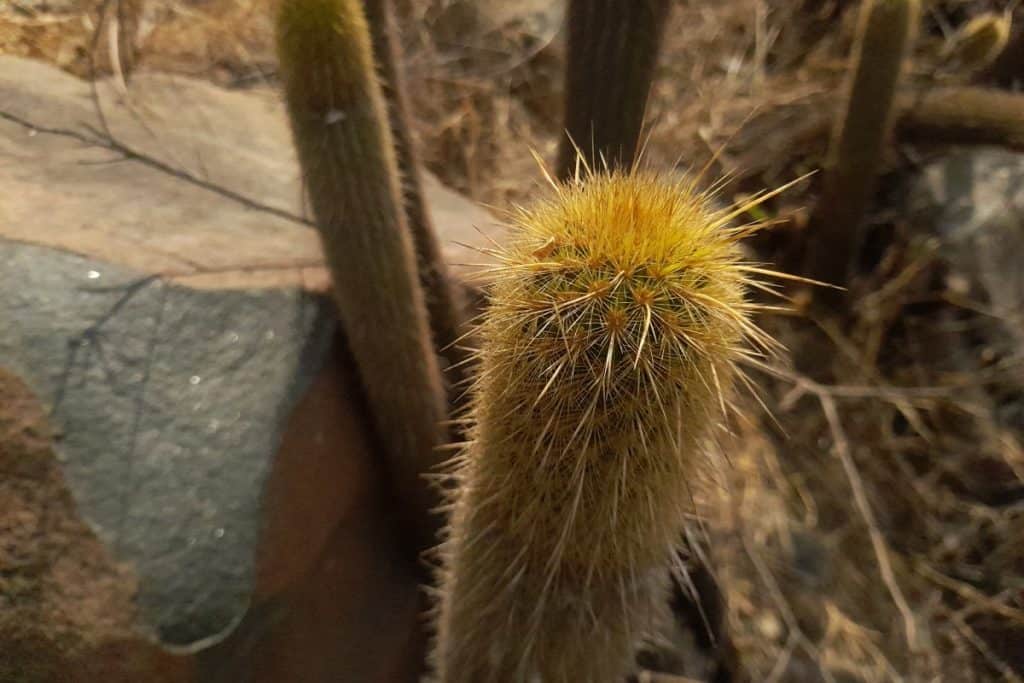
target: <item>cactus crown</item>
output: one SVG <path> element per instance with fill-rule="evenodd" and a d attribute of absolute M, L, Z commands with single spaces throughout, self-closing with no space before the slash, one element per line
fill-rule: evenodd
<path fill-rule="evenodd" d="M 752 305 L 743 299 L 752 268 L 744 265 L 738 241 L 759 225 L 727 226 L 730 220 L 748 207 L 715 208 L 712 193 L 698 190 L 695 178 L 671 180 L 653 173 L 633 170 L 628 172 L 592 173 L 555 187 L 555 197 L 513 212 L 514 237 L 498 254 L 504 265 L 495 270 L 490 315 L 482 330 L 494 355 L 519 368 L 531 367 L 547 393 L 593 387 L 597 400 L 653 400 L 653 406 L 694 380 L 723 393 L 717 372 L 721 363 L 735 361 L 743 351 L 745 339 L 766 351 L 773 343 L 748 320 Z M 587 408 L 582 396 L 564 396 L 565 407 Z"/>
<path fill-rule="evenodd" d="M 491 271 L 490 305 L 479 331 L 481 365 L 475 388 L 473 438 L 505 443 L 517 462 L 508 464 L 505 492 L 523 485 L 529 496 L 531 479 L 552 477 L 563 482 L 555 507 L 574 505 L 580 514 L 563 523 L 588 527 L 589 543 L 567 543 L 557 549 L 537 540 L 537 528 L 560 516 L 547 509 L 548 521 L 525 511 L 516 521 L 522 543 L 543 558 L 556 551 L 566 566 L 622 570 L 625 565 L 665 559 L 664 525 L 673 527 L 693 512 L 691 496 L 708 467 L 697 441 L 707 435 L 707 425 L 721 423 L 739 358 L 773 350 L 775 343 L 749 320 L 756 305 L 744 299 L 757 267 L 745 263 L 738 241 L 762 225 L 729 226 L 731 219 L 768 196 L 756 197 L 742 206 L 717 209 L 712 192 L 699 191 L 696 177 L 676 179 L 636 169 L 629 171 L 591 172 L 554 188 L 554 197 L 512 212 L 513 234 L 506 245 L 493 251 L 501 263 Z M 675 511 L 649 520 L 633 498 L 649 495 L 648 478 L 679 482 L 675 472 L 687 472 L 680 489 L 668 495 Z M 610 550 L 622 533 L 634 539 L 652 532 L 656 538 L 628 556 Z M 473 445 L 461 461 L 473 469 Z M 629 519 L 617 518 L 623 509 L 640 510 Z M 523 481 L 523 470 L 536 470 Z"/>
<path fill-rule="evenodd" d="M 694 177 L 675 178 L 636 169 L 585 171 L 563 185 L 552 181 L 553 197 L 512 212 L 513 235 L 490 252 L 500 261 L 491 273 L 490 303 L 479 329 L 480 361 L 471 408 L 470 441 L 453 463 L 460 485 L 453 493 L 451 522 L 443 549 L 436 666 L 443 682 L 518 680 L 511 672 L 554 682 L 622 680 L 640 635 L 652 629 L 666 603 L 668 573 L 684 530 L 695 511 L 694 496 L 713 469 L 703 445 L 727 408 L 729 391 L 742 356 L 772 350 L 774 343 L 749 320 L 755 304 L 745 300 L 747 289 L 762 270 L 744 262 L 739 240 L 762 225 L 730 226 L 732 219 L 771 195 L 764 194 L 733 208 L 720 208 Z"/>

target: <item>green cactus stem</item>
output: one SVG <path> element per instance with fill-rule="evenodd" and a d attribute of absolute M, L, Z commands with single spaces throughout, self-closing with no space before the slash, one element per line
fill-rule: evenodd
<path fill-rule="evenodd" d="M 464 345 L 457 343 L 464 333 L 463 326 L 467 310 L 464 292 L 460 284 L 450 278 L 427 207 L 422 183 L 418 156 L 412 135 L 401 65 L 401 51 L 398 41 L 391 0 L 363 0 L 391 126 L 400 175 L 407 224 L 412 233 L 420 275 L 435 343 L 448 365 L 444 373 L 447 384 L 455 389 L 450 395 L 451 403 L 456 400 L 464 387 L 469 353 Z"/>
<path fill-rule="evenodd" d="M 948 87 L 928 90 L 915 95 L 901 97 L 897 133 L 902 140 L 924 144 L 996 145 L 1024 152 L 1024 95 L 982 87 Z"/>
<path fill-rule="evenodd" d="M 861 10 L 849 74 L 845 108 L 835 127 L 830 146 L 822 195 L 814 210 L 803 270 L 811 278 L 837 285 L 846 284 L 850 266 L 861 245 L 860 222 L 873 197 L 876 180 L 893 124 L 895 96 L 909 48 L 915 32 L 919 13 L 919 0 L 865 0 Z M 822 289 L 821 294 L 829 295 L 836 290 Z"/>
<path fill-rule="evenodd" d="M 729 219 L 760 201 L 721 211 L 688 179 L 675 181 L 635 171 L 591 174 L 555 187 L 553 199 L 517 214 L 511 243 L 495 253 L 501 263 L 490 289 L 490 305 L 480 329 L 480 374 L 474 388 L 470 442 L 454 464 L 457 488 L 442 557 L 434 666 L 440 683 L 495 683 L 513 681 L 620 683 L 630 671 L 638 642 L 665 618 L 671 568 L 693 510 L 693 497 L 712 468 L 705 441 L 711 428 L 722 423 L 739 357 L 773 343 L 748 320 L 754 306 L 743 299 L 753 268 L 743 264 L 738 241 L 758 226 L 728 227 Z"/>
<path fill-rule="evenodd" d="M 436 463 L 435 447 L 447 440 L 440 424 L 446 415 L 445 395 L 437 356 L 432 345 L 424 296 L 417 274 L 415 250 L 404 216 L 398 168 L 383 95 L 376 75 L 369 30 L 360 0 L 282 0 L 278 15 L 278 50 L 289 118 L 312 210 L 321 236 L 341 320 L 365 390 L 368 406 L 386 455 L 386 463 L 402 519 L 422 549 L 433 544 L 438 520 L 429 511 L 436 506 L 436 495 L 421 479 Z"/>

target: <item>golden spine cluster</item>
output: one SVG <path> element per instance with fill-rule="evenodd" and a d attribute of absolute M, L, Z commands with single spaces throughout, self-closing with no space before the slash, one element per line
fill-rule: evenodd
<path fill-rule="evenodd" d="M 586 169 L 564 184 L 553 183 L 553 198 L 515 213 L 510 243 L 493 251 L 500 263 L 491 273 L 490 304 L 479 330 L 479 373 L 472 394 L 470 441 L 453 463 L 457 483 L 441 563 L 434 669 L 441 683 L 621 681 L 630 669 L 638 640 L 659 620 L 677 547 L 694 510 L 693 496 L 711 467 L 705 445 L 712 428 L 722 423 L 740 357 L 769 349 L 773 344 L 749 319 L 754 306 L 744 295 L 760 269 L 743 261 L 738 241 L 760 226 L 729 227 L 732 220 L 765 196 L 743 206 L 720 210 L 693 179 L 672 179 L 636 170 L 593 173 Z"/>

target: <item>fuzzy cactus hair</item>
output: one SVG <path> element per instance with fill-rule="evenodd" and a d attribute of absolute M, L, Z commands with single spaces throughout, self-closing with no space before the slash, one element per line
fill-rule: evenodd
<path fill-rule="evenodd" d="M 473 391 L 470 440 L 453 464 L 458 484 L 442 558 L 434 667 L 441 683 L 621 681 L 630 669 L 638 641 L 660 619 L 677 547 L 694 509 L 693 494 L 711 468 L 704 445 L 712 429 L 722 423 L 741 357 L 773 349 L 774 343 L 749 320 L 756 305 L 745 300 L 746 291 L 763 270 L 744 262 L 738 242 L 760 225 L 730 226 L 731 220 L 769 195 L 764 195 L 743 206 L 720 210 L 692 178 L 674 179 L 638 170 L 595 172 L 577 167 L 575 177 L 563 185 L 552 181 L 553 197 L 514 214 L 512 241 L 492 252 L 501 264 L 491 272 L 490 305 L 478 330 L 480 373 Z"/>
<path fill-rule="evenodd" d="M 437 495 L 421 480 L 439 461 L 435 448 L 448 438 L 440 424 L 446 417 L 446 398 L 438 357 L 433 345 L 425 294 L 418 276 L 415 247 L 404 212 L 395 146 L 373 54 L 370 33 L 361 0 L 281 0 L 277 18 L 279 57 L 289 118 L 310 201 L 332 278 L 334 294 L 349 346 L 365 390 L 368 406 L 383 447 L 387 467 L 402 521 L 420 549 L 435 543 Z"/>

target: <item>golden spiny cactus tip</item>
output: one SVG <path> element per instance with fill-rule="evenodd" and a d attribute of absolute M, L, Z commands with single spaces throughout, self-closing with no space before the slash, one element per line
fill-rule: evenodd
<path fill-rule="evenodd" d="M 1007 45 L 1011 31 L 1012 17 L 1010 12 L 997 13 L 989 12 L 973 18 L 960 29 L 949 42 L 944 55 L 948 61 L 952 61 L 968 72 L 975 72 L 991 65 Z"/>
<path fill-rule="evenodd" d="M 585 168 L 541 203 L 514 211 L 512 240 L 492 252 L 500 263 L 490 272 L 490 302 L 479 328 L 480 371 L 473 390 L 471 440 L 452 464 L 459 485 L 452 496 L 450 526 L 442 548 L 434 668 L 441 683 L 516 681 L 619 683 L 631 668 L 637 642 L 661 620 L 676 550 L 696 511 L 694 498 L 713 469 L 708 448 L 711 429 L 723 423 L 740 359 L 772 352 L 776 344 L 750 320 L 757 306 L 744 296 L 763 270 L 743 261 L 739 241 L 762 225 L 732 225 L 732 220 L 775 193 L 765 193 L 739 206 L 719 208 L 694 178 L 675 179 L 642 170 L 592 172 Z"/>

